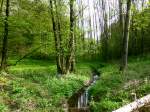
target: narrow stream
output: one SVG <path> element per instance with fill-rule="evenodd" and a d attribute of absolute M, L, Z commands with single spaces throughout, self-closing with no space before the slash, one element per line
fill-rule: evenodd
<path fill-rule="evenodd" d="M 91 97 L 89 94 L 89 90 L 92 85 L 94 85 L 99 78 L 99 74 L 96 73 L 98 72 L 95 72 L 93 71 L 92 75 L 93 74 L 91 79 L 88 85 L 89 86 L 86 86 L 82 88 L 76 93 L 68 100 L 69 112 L 90 112 L 89 106 L 90 98 L 91 100 L 90 96 Z"/>

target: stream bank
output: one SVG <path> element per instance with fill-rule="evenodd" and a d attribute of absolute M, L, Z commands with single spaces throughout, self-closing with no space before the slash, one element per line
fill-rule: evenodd
<path fill-rule="evenodd" d="M 91 100 L 91 95 L 90 97 L 89 91 L 90 87 L 95 84 L 98 79 L 99 81 L 99 77 L 100 73 L 99 74 L 98 70 L 92 68 L 92 76 L 90 80 L 88 81 L 87 82 L 85 85 L 69 98 L 67 102 L 68 108 L 66 112 L 90 112 L 89 104 Z"/>

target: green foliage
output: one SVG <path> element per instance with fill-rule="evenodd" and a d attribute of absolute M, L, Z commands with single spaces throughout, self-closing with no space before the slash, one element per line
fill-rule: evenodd
<path fill-rule="evenodd" d="M 103 101 L 102 99 L 100 103 L 96 102 L 91 103 L 91 110 L 95 112 L 110 112 L 116 108 L 120 107 L 119 106 L 119 103 L 117 102 L 111 101 L 108 99 L 103 99 Z"/>
<path fill-rule="evenodd" d="M 5 105 L 4 104 L 0 104 L 0 112 L 4 112 L 8 111 L 8 107 Z"/>
<path fill-rule="evenodd" d="M 130 62 L 128 66 L 128 70 L 124 73 L 123 74 L 118 71 L 118 66 L 114 64 L 113 65 L 109 65 L 103 68 L 101 68 L 102 74 L 101 73 L 101 78 L 90 90 L 90 94 L 92 95 L 93 99 L 93 101 L 91 101 L 91 109 L 95 112 L 110 112 L 134 100 L 132 94 L 132 93 L 136 93 L 137 97 L 138 98 L 142 97 L 150 93 L 150 76 L 149 78 L 150 70 L 149 68 L 150 66 L 149 56 L 147 57 L 139 58 L 133 57 L 135 58 L 130 58 Z"/>
<path fill-rule="evenodd" d="M 40 111 L 61 112 L 63 102 L 84 85 L 84 81 L 88 80 L 91 73 L 91 66 L 96 68 L 101 73 L 101 79 L 90 89 L 90 93 L 93 97 L 93 101 L 90 103 L 92 111 L 97 112 L 109 112 L 127 103 L 132 101 L 130 93 L 135 92 L 139 98 L 149 93 L 150 93 L 149 79 L 150 69 L 149 71 L 150 65 L 149 57 L 145 59 L 144 58 L 130 59 L 129 69 L 123 74 L 118 71 L 118 63 L 113 65 L 103 64 L 99 64 L 98 60 L 102 60 L 102 56 L 106 50 L 106 47 L 108 48 L 108 54 L 106 55 L 109 59 L 120 58 L 120 56 L 122 41 L 120 30 L 119 22 L 115 23 L 111 26 L 111 33 L 107 46 L 103 46 L 101 42 L 96 43 L 92 38 L 93 37 L 83 39 L 82 28 L 76 27 L 75 26 L 76 47 L 76 52 L 77 62 L 79 61 L 76 74 L 70 74 L 61 77 L 56 75 L 55 54 L 56 53 L 55 44 L 52 27 L 51 15 L 49 13 L 49 5 L 41 0 L 10 0 L 10 16 L 8 21 L 9 25 L 8 52 L 8 64 L 12 65 L 20 58 L 32 51 L 34 52 L 29 55 L 30 59 L 24 59 L 15 66 L 8 66 L 8 74 L 0 77 L 0 111 L 4 112 L 7 111 Z M 150 8 L 145 9 L 140 12 L 133 7 L 132 11 L 133 11 L 130 33 L 129 48 L 129 55 L 137 55 L 150 52 L 150 37 L 149 39 L 150 31 Z M 68 52 L 68 46 L 70 30 L 69 28 L 68 3 L 58 0 L 54 9 L 54 15 L 55 21 L 60 22 L 60 32 L 56 32 L 62 36 L 62 44 L 64 55 L 66 56 Z M 0 36 L 0 40 L 2 40 L 4 27 L 4 15 L 0 14 Z M 92 60 L 86 63 L 82 61 L 91 58 Z M 89 29 L 88 33 L 91 33 L 92 29 Z M 0 41 L 0 46 L 2 45 L 2 41 Z M 2 9 L 5 9 L 4 5 Z M 40 48 L 35 51 L 36 48 Z"/>
<path fill-rule="evenodd" d="M 150 88 L 149 83 L 142 85 L 138 88 L 136 92 L 137 92 L 138 96 L 140 96 L 141 97 L 146 95 L 150 93 Z"/>
<path fill-rule="evenodd" d="M 54 59 L 56 51 L 55 50 L 55 43 L 53 34 L 51 16 L 49 12 L 49 5 L 41 0 L 36 1 L 24 0 L 19 1 L 13 0 L 10 2 L 11 8 L 11 14 L 9 18 L 9 38 L 8 42 L 9 48 L 8 57 L 18 57 L 18 59 L 28 53 L 32 51 L 38 47 L 41 47 L 33 53 L 28 56 L 37 59 Z M 133 12 L 131 24 L 130 34 L 129 47 L 129 55 L 136 55 L 149 52 L 150 48 L 149 43 L 150 43 L 149 32 L 149 28 L 150 24 L 149 20 L 150 18 L 149 13 L 150 8 L 149 7 L 145 9 L 141 12 L 136 10 L 135 5 L 132 10 Z M 106 50 L 102 50 L 103 48 L 101 41 L 98 41 L 98 43 L 91 38 L 93 37 L 86 38 L 85 37 L 83 41 L 83 29 L 77 26 L 75 27 L 76 47 L 76 54 L 77 58 L 88 59 L 95 58 L 93 59 L 103 60 L 103 57 L 107 56 L 102 56 Z M 67 55 L 68 50 L 69 32 L 69 27 L 68 4 L 61 1 L 57 0 L 57 13 L 54 9 L 54 15 L 55 19 L 59 18 L 60 24 L 60 33 L 62 37 L 62 44 L 64 55 Z M 119 22 L 112 24 L 111 29 L 111 34 L 108 40 L 108 59 L 120 58 L 121 53 L 122 38 L 120 33 L 120 29 Z M 2 40 L 3 34 L 3 29 L 4 15 L 0 17 L 0 37 Z M 145 38 L 142 43 L 142 37 Z M 144 44 L 144 48 L 142 48 L 142 44 Z M 104 35 L 102 34 L 101 39 Z M 0 40 L 0 45 L 2 44 Z M 4 6 L 3 9 L 4 12 Z M 89 30 L 92 31 L 92 29 Z M 110 29 L 107 30 L 110 31 Z"/>
<path fill-rule="evenodd" d="M 49 12 L 49 4 L 46 2 L 41 1 L 43 0 L 33 1 L 27 0 L 23 0 L 15 1 L 17 0 L 13 0 L 9 2 L 11 3 L 10 4 L 11 10 L 10 8 L 11 15 L 10 13 L 8 24 L 9 22 L 9 27 L 8 52 L 9 50 L 8 56 L 10 57 L 14 57 L 18 56 L 18 58 L 24 56 L 24 55 L 38 47 L 40 47 L 39 49 L 34 52 L 34 53 L 29 55 L 28 57 L 32 57 L 37 58 L 37 57 L 42 58 L 49 58 L 50 56 L 54 56 L 55 52 L 55 48 L 54 45 L 55 45 L 53 33 L 52 28 L 51 16 Z M 66 48 L 66 43 L 67 39 L 69 36 L 69 22 L 68 15 L 66 15 L 67 8 L 65 4 L 61 2 L 58 7 L 58 11 L 60 11 L 58 15 L 61 19 L 61 32 L 63 40 L 63 47 Z M 4 36 L 3 35 L 3 21 L 4 15 L 3 15 L 1 16 L 0 17 L 0 37 Z M 2 45 L 1 41 L 0 40 L 0 45 Z M 3 12 L 5 8 L 3 6 Z M 0 49 L 1 51 L 1 46 Z"/>
<path fill-rule="evenodd" d="M 0 84 L 3 84 L 7 87 L 3 88 L 3 91 L 0 91 L 0 95 L 4 100 L 2 103 L 0 99 L 0 102 L 2 110 L 9 109 L 7 110 L 14 111 L 20 110 L 23 111 L 31 111 L 35 112 L 39 111 L 39 112 L 43 111 L 58 112 L 63 112 L 62 110 L 62 106 L 65 100 L 70 97 L 83 86 L 85 81 L 88 80 L 91 72 L 89 72 L 89 66 L 86 64 L 80 65 L 82 66 L 76 74 L 69 74 L 65 76 L 59 77 L 61 76 L 56 76 L 56 66 L 49 61 L 42 61 L 29 59 L 25 59 L 25 60 L 20 62 L 17 66 L 12 66 L 8 68 L 9 73 L 0 78 Z M 13 63 L 17 60 L 9 60 L 9 63 Z"/>
<path fill-rule="evenodd" d="M 150 7 L 146 8 L 141 11 L 135 10 L 133 7 L 132 12 L 132 17 L 130 30 L 129 47 L 129 56 L 143 55 L 145 52 L 145 54 L 149 53 L 150 49 L 150 39 L 149 35 L 150 35 L 149 31 L 150 23 L 150 8 L 148 8 Z M 121 57 L 122 43 L 122 32 L 120 27 L 120 23 L 118 21 L 117 23 L 113 23 L 111 26 L 111 35 L 109 39 L 108 40 L 108 46 L 102 46 L 105 52 L 106 48 L 107 47 L 108 53 L 108 58 L 109 60 L 114 59 L 119 59 Z M 100 55 L 102 55 L 104 54 L 102 50 Z M 106 56 L 102 56 L 105 57 L 107 57 Z M 102 36 L 103 37 L 104 33 Z"/>

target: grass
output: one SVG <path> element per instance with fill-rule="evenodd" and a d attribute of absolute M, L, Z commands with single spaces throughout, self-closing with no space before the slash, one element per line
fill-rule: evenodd
<path fill-rule="evenodd" d="M 63 103 L 67 101 L 65 100 L 69 97 L 83 86 L 85 81 L 89 79 L 91 72 L 91 67 L 93 66 L 98 69 L 101 73 L 101 78 L 95 85 L 90 88 L 90 93 L 93 99 L 90 103 L 91 109 L 92 112 L 110 112 L 115 109 L 120 107 L 123 105 L 133 101 L 133 97 L 130 93 L 136 93 L 138 98 L 150 93 L 150 86 L 149 82 L 150 76 L 150 56 L 142 58 L 137 58 L 133 57 L 129 59 L 129 64 L 127 72 L 123 74 L 118 71 L 119 67 L 117 61 L 113 62 L 112 64 L 104 63 L 100 64 L 97 60 L 97 62 L 78 62 L 77 67 L 77 74 L 70 74 L 59 78 L 56 74 L 56 67 L 54 63 L 55 62 L 40 60 L 26 59 L 20 62 L 15 66 L 11 66 L 7 69 L 9 74 L 2 73 L 0 79 L 0 112 L 8 112 L 19 111 L 26 112 L 30 111 L 35 112 L 61 112 L 63 107 Z M 9 63 L 13 63 L 17 60 L 9 60 Z"/>
<path fill-rule="evenodd" d="M 119 68 L 118 64 L 116 64 L 114 63 L 105 67 L 100 69 L 101 73 L 102 72 L 101 76 L 101 80 L 100 80 L 91 88 L 90 93 L 93 97 L 93 101 L 91 101 L 91 105 L 92 111 L 97 112 L 110 112 L 134 100 L 132 94 L 132 93 L 136 93 L 137 97 L 138 98 L 139 98 L 150 93 L 150 57 L 146 57 L 142 58 L 131 58 L 129 59 L 128 70 L 124 73 L 119 72 L 118 69 Z"/>
<path fill-rule="evenodd" d="M 77 71 L 77 74 L 70 74 L 62 77 L 58 77 L 56 74 L 56 67 L 54 63 L 49 61 L 43 61 L 28 59 L 22 61 L 15 66 L 11 66 L 7 69 L 9 74 L 3 73 L 1 74 L 0 81 L 0 88 L 2 88 L 2 90 L 0 90 L 0 100 L 0 112 L 5 112 L 20 111 L 27 112 L 25 111 L 40 112 L 61 112 L 63 104 L 68 97 L 69 97 L 84 85 L 84 82 L 89 79 L 91 72 L 88 65 L 82 65 L 78 68 L 81 69 Z M 17 60 L 9 60 L 9 63 L 13 63 Z"/>

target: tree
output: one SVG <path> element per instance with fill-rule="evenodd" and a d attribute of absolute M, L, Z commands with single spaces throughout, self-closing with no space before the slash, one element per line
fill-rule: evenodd
<path fill-rule="evenodd" d="M 63 42 L 62 38 L 61 29 L 61 16 L 59 15 L 59 11 L 60 11 L 58 7 L 58 6 L 61 7 L 61 1 L 57 0 L 54 0 L 54 3 L 56 15 L 55 21 L 56 20 L 57 35 L 58 41 L 58 45 L 59 49 L 58 47 L 59 58 L 60 72 L 62 74 L 66 74 L 65 59 L 63 46 L 62 42 L 63 44 L 62 40 Z"/>
<path fill-rule="evenodd" d="M 71 72 L 75 71 L 75 38 L 74 33 L 75 19 L 74 4 L 74 0 L 70 0 L 70 35 L 69 44 L 68 48 L 69 46 L 69 51 L 67 56 L 66 65 L 66 72 L 69 73 L 67 72 Z"/>
<path fill-rule="evenodd" d="M 103 57 L 104 61 L 107 61 L 108 59 L 108 43 L 109 37 L 108 24 L 108 15 L 106 9 L 106 2 L 103 0 L 102 0 L 102 4 L 103 16 L 104 28 L 103 26 L 104 30 L 102 40 L 102 47 Z"/>
<path fill-rule="evenodd" d="M 123 0 L 119 0 L 119 17 L 120 21 L 119 19 L 120 23 L 121 33 L 123 37 L 124 24 L 124 20 L 123 7 Z"/>
<path fill-rule="evenodd" d="M 3 39 L 2 52 L 1 66 L 1 70 L 5 70 L 7 66 L 7 56 L 8 42 L 8 27 L 9 27 L 8 23 L 9 11 L 10 5 L 10 1 L 8 0 L 6 0 L 6 8 L 5 12 L 6 16 L 5 14 L 4 25 L 4 35 Z"/>
<path fill-rule="evenodd" d="M 120 30 L 120 34 L 119 32 L 120 39 L 121 41 L 120 42 L 121 47 L 123 43 L 122 44 L 123 40 L 124 32 L 124 20 L 123 7 L 123 0 L 119 0 L 119 16 Z M 121 50 L 120 48 L 120 56 L 121 54 L 122 48 Z"/>
<path fill-rule="evenodd" d="M 81 24 L 81 29 L 82 27 L 81 36 L 80 38 L 82 39 L 83 49 L 84 51 L 85 49 L 85 37 L 84 24 L 85 24 L 84 21 L 85 23 L 84 16 L 84 11 L 83 0 L 78 0 L 81 2 L 80 5 L 81 3 L 79 11 L 80 15 L 79 20 L 80 18 Z M 80 12 L 80 10 L 81 10 L 81 11 Z M 79 22 L 79 24 L 80 24 L 80 23 Z"/>
<path fill-rule="evenodd" d="M 57 72 L 60 74 L 66 74 L 70 72 L 74 72 L 75 70 L 75 38 L 74 34 L 75 20 L 74 4 L 74 0 L 70 0 L 70 24 L 69 31 L 70 29 L 69 38 L 68 45 L 66 49 L 67 49 L 67 53 L 65 57 L 64 53 L 65 54 L 64 48 L 65 49 L 62 44 L 62 42 L 63 42 L 61 33 L 63 33 L 65 32 L 62 32 L 61 25 L 60 17 L 59 12 L 61 10 L 58 10 L 58 6 L 61 7 L 60 2 L 61 1 L 53 0 L 55 1 L 50 0 L 50 10 L 52 21 L 53 31 L 55 40 L 56 56 L 57 68 Z"/>
<path fill-rule="evenodd" d="M 144 38 L 145 34 L 144 36 L 145 32 L 143 27 L 142 25 L 141 34 L 141 53 L 143 56 L 144 50 Z M 144 0 L 142 0 L 142 11 L 144 11 Z M 141 15 L 144 16 L 144 13 Z M 142 22 L 144 22 L 143 20 Z"/>
<path fill-rule="evenodd" d="M 125 22 L 125 25 L 123 39 L 123 44 L 122 48 L 123 46 L 122 53 L 122 59 L 121 63 L 120 70 L 123 71 L 127 68 L 128 54 L 128 46 L 129 34 L 130 26 L 130 22 L 131 16 L 130 18 L 131 12 L 131 10 L 132 0 L 128 0 L 127 3 L 127 10 Z"/>
<path fill-rule="evenodd" d="M 60 57 L 61 59 L 60 54 L 60 41 L 58 36 L 56 23 L 54 14 L 54 10 L 53 5 L 54 5 L 52 0 L 49 0 L 50 4 L 50 10 L 52 22 L 53 30 L 55 41 L 56 57 L 57 68 L 57 72 L 61 74 L 63 73 L 61 65 L 61 62 Z"/>

